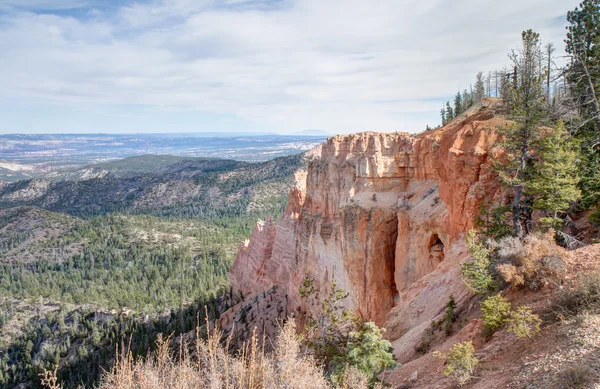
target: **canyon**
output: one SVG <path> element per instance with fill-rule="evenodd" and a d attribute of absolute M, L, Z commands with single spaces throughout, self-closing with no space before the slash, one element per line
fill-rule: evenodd
<path fill-rule="evenodd" d="M 231 287 L 245 296 L 265 296 L 276 287 L 279 291 L 269 297 L 278 296 L 287 313 L 299 315 L 305 310 L 298 289 L 306 277 L 313 279 L 322 294 L 328 293 L 332 281 L 347 293 L 346 305 L 365 318 L 387 329 L 386 337 L 393 343 L 395 355 L 400 363 L 410 360 L 420 339 L 432 320 L 441 315 L 449 298 L 453 296 L 460 308 L 469 302 L 471 294 L 460 278 L 460 264 L 470 259 L 464 240 L 465 233 L 474 227 L 482 204 L 502 200 L 498 177 L 491 169 L 495 153 L 496 129 L 509 124 L 501 115 L 502 103 L 495 99 L 485 99 L 482 103 L 466 112 L 444 127 L 416 135 L 404 133 L 364 133 L 334 136 L 307 154 L 309 161 L 307 170 L 297 172 L 286 210 L 279 220 L 267 219 L 256 224 L 250 238 L 242 244 L 230 274 Z M 220 324 L 227 329 L 234 320 L 226 313 Z"/>

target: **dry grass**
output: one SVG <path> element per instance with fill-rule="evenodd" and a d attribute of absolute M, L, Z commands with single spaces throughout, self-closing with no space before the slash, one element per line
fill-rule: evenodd
<path fill-rule="evenodd" d="M 188 347 L 180 346 L 178 353 L 171 350 L 169 338 L 158 338 L 156 354 L 144 359 L 134 360 L 130 352 L 122 352 L 112 370 L 104 375 L 98 389 L 285 389 L 336 389 L 325 376 L 323 367 L 314 358 L 302 352 L 294 321 L 290 319 L 282 328 L 271 352 L 267 353 L 262 345 L 266 341 L 255 334 L 235 356 L 228 352 L 230 338 L 223 346 L 220 331 L 214 330 L 205 341 L 198 335 L 193 352 L 187 351 Z M 354 369 L 347 369 L 347 373 L 340 388 L 364 389 L 368 388 L 366 377 Z M 49 389 L 60 389 L 55 380 L 52 380 L 52 373 L 47 372 L 43 382 Z"/>

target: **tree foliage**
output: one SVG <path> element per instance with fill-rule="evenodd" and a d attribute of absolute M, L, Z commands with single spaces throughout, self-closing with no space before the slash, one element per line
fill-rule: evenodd
<path fill-rule="evenodd" d="M 383 334 L 385 330 L 378 327 L 372 322 L 367 322 L 360 326 L 358 331 L 354 331 L 349 334 L 348 352 L 345 360 L 338 360 L 335 367 L 337 380 L 341 380 L 347 367 L 353 367 L 365 374 L 370 381 L 374 380 L 376 374 L 386 369 L 394 367 L 396 363 L 393 356 L 391 343 L 387 340 L 383 339 Z"/>
<path fill-rule="evenodd" d="M 395 364 L 391 344 L 383 338 L 384 330 L 379 328 L 372 322 L 365 322 L 350 310 L 344 308 L 344 300 L 348 295 L 332 281 L 330 290 L 325 297 L 321 299 L 313 279 L 306 277 L 299 292 L 309 308 L 305 313 L 307 320 L 303 341 L 305 345 L 317 359 L 324 362 L 328 368 L 334 382 L 341 382 L 344 378 L 347 368 L 357 369 L 367 376 L 372 382 L 376 379 L 376 375 L 384 369 L 393 367 Z"/>
<path fill-rule="evenodd" d="M 490 262 L 490 250 L 477 238 L 477 234 L 473 229 L 467 233 L 466 242 L 472 257 L 472 261 L 463 263 L 461 267 L 461 272 L 464 283 L 468 286 L 471 291 L 480 295 L 485 295 L 494 289 L 496 285 L 489 270 Z"/>
<path fill-rule="evenodd" d="M 533 208 L 542 211 L 549 217 L 556 220 L 559 212 L 566 211 L 570 205 L 581 197 L 581 192 L 578 186 L 579 180 L 577 162 L 577 150 L 562 122 L 559 121 L 556 126 L 548 131 L 540 140 L 537 149 L 537 157 L 532 169 L 531 178 L 526 189 L 526 193 L 534 198 L 533 203 Z"/>
<path fill-rule="evenodd" d="M 526 337 L 532 340 L 540 331 L 541 320 L 538 315 L 534 314 L 533 313 L 530 307 L 522 306 L 515 311 L 510 312 L 507 322 L 509 326 L 509 331 L 514 333 L 520 338 Z"/>
<path fill-rule="evenodd" d="M 500 294 L 489 297 L 481 303 L 482 318 L 483 320 L 484 328 L 489 334 L 500 328 L 506 323 L 510 315 L 511 309 L 511 304 Z"/>
<path fill-rule="evenodd" d="M 476 368 L 479 363 L 478 359 L 475 355 L 475 350 L 471 341 L 454 344 L 450 350 L 445 354 L 438 351 L 434 353 L 435 356 L 445 361 L 445 367 L 443 371 L 446 376 L 452 376 L 460 387 L 465 384 L 473 377 Z"/>

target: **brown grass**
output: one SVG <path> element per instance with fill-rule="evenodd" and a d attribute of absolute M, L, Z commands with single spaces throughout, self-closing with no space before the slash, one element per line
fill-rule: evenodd
<path fill-rule="evenodd" d="M 222 333 L 214 329 L 205 341 L 197 334 L 192 353 L 186 346 L 180 346 L 178 352 L 173 353 L 169 345 L 171 339 L 159 337 L 156 352 L 147 358 L 135 360 L 130 352 L 121 352 L 112 370 L 103 376 L 98 389 L 285 389 L 330 389 L 337 388 L 368 389 L 367 378 L 356 370 L 348 369 L 342 385 L 338 387 L 332 385 L 325 375 L 323 367 L 312 357 L 302 352 L 300 340 L 296 334 L 296 327 L 293 320 L 289 320 L 282 328 L 271 352 L 266 354 L 263 344 L 255 332 L 251 340 L 235 355 L 228 351 L 230 338 L 225 345 L 221 345 Z M 61 389 L 50 371 L 45 373 L 43 384 L 50 389 Z"/>

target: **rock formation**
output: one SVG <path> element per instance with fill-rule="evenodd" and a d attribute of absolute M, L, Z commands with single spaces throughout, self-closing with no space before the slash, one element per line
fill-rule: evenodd
<path fill-rule="evenodd" d="M 290 193 L 288 205 L 280 221 L 267 220 L 256 225 L 250 239 L 242 245 L 230 275 L 232 287 L 248 296 L 278 285 L 285 291 L 289 313 L 300 309 L 299 285 L 305 277 L 312 277 L 324 293 L 333 280 L 350 295 L 346 303 L 362 316 L 388 329 L 387 335 L 393 342 L 396 354 L 401 362 L 414 355 L 414 347 L 431 320 L 442 313 L 451 294 L 459 304 L 464 304 L 470 295 L 459 277 L 460 263 L 470 258 L 463 239 L 464 233 L 474 226 L 482 202 L 495 199 L 499 192 L 499 183 L 491 168 L 491 155 L 496 138 L 494 129 L 507 124 L 497 113 L 501 106 L 497 100 L 487 99 L 442 128 L 414 136 L 406 133 L 365 133 L 333 136 L 312 152 L 307 172 L 296 174 L 296 185 Z"/>

